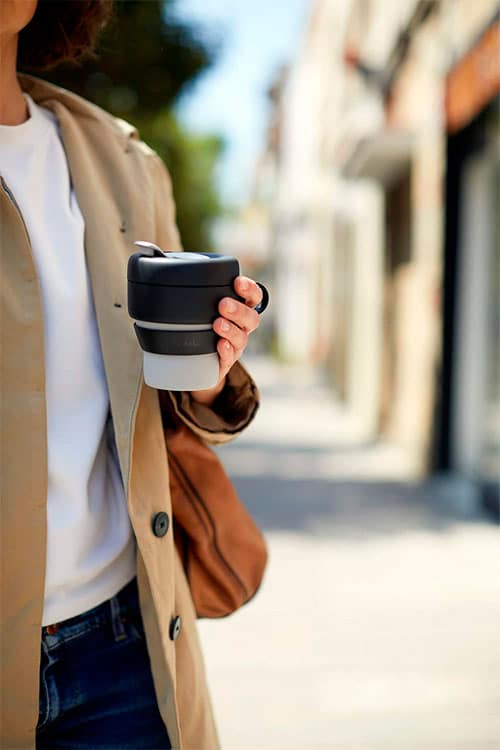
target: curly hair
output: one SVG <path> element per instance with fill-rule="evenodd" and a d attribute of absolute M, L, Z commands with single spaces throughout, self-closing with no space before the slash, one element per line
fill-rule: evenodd
<path fill-rule="evenodd" d="M 62 62 L 75 61 L 93 50 L 98 35 L 111 17 L 113 0 L 39 0 L 34 16 L 27 26 L 20 32 L 18 48 L 18 69 L 26 71 L 41 72 Z"/>

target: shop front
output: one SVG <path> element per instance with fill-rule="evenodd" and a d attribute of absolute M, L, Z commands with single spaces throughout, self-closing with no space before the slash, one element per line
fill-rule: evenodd
<path fill-rule="evenodd" d="M 446 109 L 448 134 L 447 143 L 446 210 L 443 337 L 443 363 L 441 391 L 441 427 L 437 468 L 454 470 L 478 482 L 482 489 L 485 504 L 500 518 L 500 95 L 500 19 L 497 15 L 472 48 L 453 68 L 448 75 Z"/>

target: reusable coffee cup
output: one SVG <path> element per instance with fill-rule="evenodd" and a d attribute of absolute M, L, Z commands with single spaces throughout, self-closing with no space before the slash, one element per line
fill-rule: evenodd
<path fill-rule="evenodd" d="M 134 242 L 141 249 L 129 258 L 127 275 L 128 283 L 128 310 L 144 355 L 144 377 L 146 384 L 159 389 L 172 390 L 201 390 L 215 387 L 219 378 L 218 337 L 211 326 L 218 315 L 218 305 L 223 296 L 243 301 L 234 291 L 233 282 L 240 273 L 238 258 L 220 254 L 189 252 L 166 252 L 149 242 Z M 263 293 L 263 300 L 255 309 L 261 314 L 268 305 L 269 295 L 266 288 L 259 283 Z"/>

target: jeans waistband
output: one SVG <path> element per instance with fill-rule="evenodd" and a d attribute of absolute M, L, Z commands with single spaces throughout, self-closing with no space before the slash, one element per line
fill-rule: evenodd
<path fill-rule="evenodd" d="M 124 630 L 123 625 L 123 618 L 130 610 L 138 608 L 137 578 L 135 577 L 111 598 L 80 614 L 60 622 L 42 626 L 42 640 L 49 650 L 55 648 L 63 643 L 83 635 L 99 627 L 110 625 L 115 633 L 115 637 L 119 637 Z"/>

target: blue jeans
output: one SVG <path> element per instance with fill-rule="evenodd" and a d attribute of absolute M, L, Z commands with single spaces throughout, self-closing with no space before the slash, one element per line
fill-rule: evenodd
<path fill-rule="evenodd" d="M 36 733 L 36 750 L 170 750 L 171 745 L 157 706 L 142 622 L 138 601 L 137 582 L 136 577 L 112 598 L 82 614 L 53 625 L 42 627 L 39 717 Z"/>

